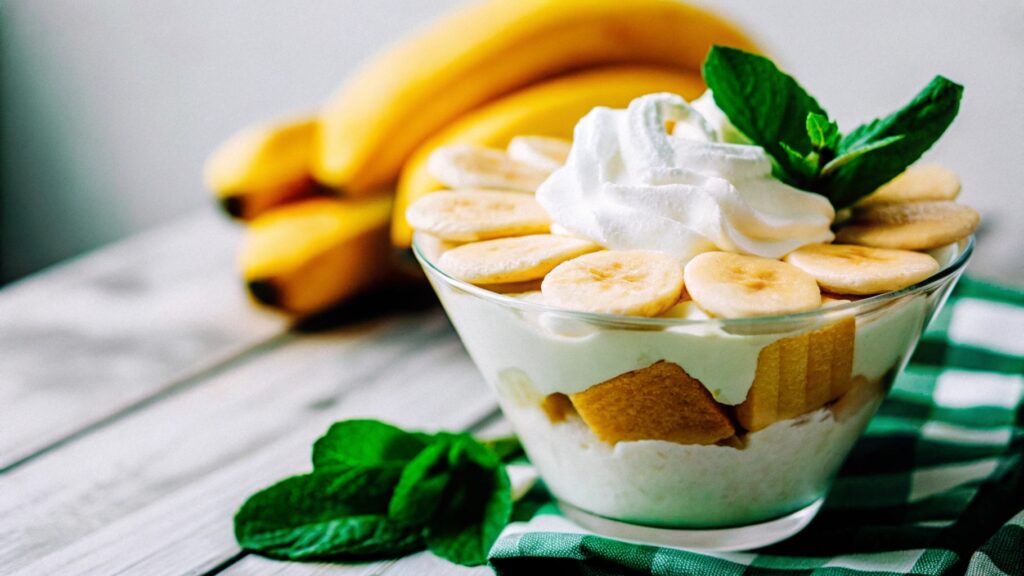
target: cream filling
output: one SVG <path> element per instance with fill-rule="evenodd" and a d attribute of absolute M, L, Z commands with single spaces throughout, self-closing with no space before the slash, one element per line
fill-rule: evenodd
<path fill-rule="evenodd" d="M 627 109 L 595 108 L 576 125 L 571 152 L 565 165 L 554 172 L 537 190 L 537 199 L 560 226 L 608 248 L 660 250 L 684 262 L 702 252 L 721 250 L 777 258 L 804 245 L 831 241 L 834 210 L 825 197 L 793 188 L 773 177 L 771 160 L 760 146 L 727 143 L 703 114 L 711 115 L 715 126 L 724 129 L 722 122 L 713 116 L 708 98 L 701 102 L 703 113 L 678 96 L 666 93 L 643 96 L 632 101 Z M 665 130 L 668 123 L 674 126 L 671 135 Z"/>
<path fill-rule="evenodd" d="M 813 321 L 791 326 L 791 332 L 779 332 L 781 325 L 773 322 L 762 325 L 772 334 L 734 333 L 715 323 L 674 326 L 666 328 L 630 329 L 576 319 L 569 313 L 510 307 L 459 290 L 430 278 L 464 344 L 482 373 L 492 383 L 504 370 L 521 370 L 541 393 L 573 394 L 615 377 L 662 360 L 679 364 L 692 377 L 700 381 L 720 404 L 737 405 L 744 401 L 754 380 L 760 349 L 779 339 L 815 329 L 853 311 L 833 313 Z M 877 310 L 857 316 L 852 375 L 877 380 L 896 365 L 909 350 L 927 317 L 928 302 L 920 295 L 886 303 Z M 669 315 L 696 318 L 705 317 L 692 303 L 683 303 L 670 310 Z M 536 299 L 537 294 L 525 296 L 526 300 Z M 954 250 L 947 255 L 951 259 L 956 255 Z"/>
<path fill-rule="evenodd" d="M 761 349 L 776 340 L 818 327 L 807 323 L 794 332 L 765 335 L 729 333 L 715 324 L 671 327 L 666 329 L 630 330 L 598 326 L 553 312 L 537 312 L 501 307 L 468 294 L 449 293 L 443 297 L 447 311 L 474 361 L 488 380 L 495 381 L 504 370 L 513 369 L 522 371 L 542 394 L 573 394 L 627 372 L 646 367 L 660 360 L 676 363 L 706 387 L 721 404 L 736 405 L 744 401 L 753 382 Z M 884 308 L 872 315 L 858 318 L 854 349 L 853 375 L 875 381 L 895 366 L 921 328 L 927 308 L 923 298 L 913 298 Z"/>
<path fill-rule="evenodd" d="M 693 527 L 723 527 L 767 520 L 790 513 L 825 495 L 836 473 L 883 397 L 878 393 L 847 417 L 838 420 L 827 407 L 746 435 L 746 446 L 742 449 L 711 445 L 685 445 L 657 440 L 619 442 L 613 445 L 601 442 L 577 416 L 553 425 L 536 405 L 527 405 L 499 392 L 503 413 L 509 418 L 520 437 L 531 461 L 557 498 L 588 511 L 611 518 L 647 524 Z"/>

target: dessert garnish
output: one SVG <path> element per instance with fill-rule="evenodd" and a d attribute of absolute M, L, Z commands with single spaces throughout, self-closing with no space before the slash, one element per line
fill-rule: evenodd
<path fill-rule="evenodd" d="M 354 419 L 335 423 L 312 447 L 313 471 L 285 479 L 252 495 L 239 509 L 234 519 L 236 539 L 242 548 L 270 557 L 294 560 L 318 560 L 396 557 L 426 548 L 451 562 L 471 566 L 485 563 L 488 550 L 510 518 L 512 507 L 511 487 L 504 463 L 522 452 L 515 437 L 480 441 L 465 433 L 440 432 L 432 434 L 407 431 L 377 420 Z"/>
<path fill-rule="evenodd" d="M 656 93 L 634 99 L 625 110 L 596 107 L 576 124 L 573 142 L 524 134 L 512 139 L 506 150 L 467 145 L 439 147 L 428 161 L 433 174 L 451 189 L 425 195 L 407 210 L 408 220 L 417 231 L 439 243 L 436 264 L 451 276 L 507 294 L 506 283 L 540 282 L 540 294 L 530 300 L 577 311 L 652 317 L 667 315 L 680 301 L 691 300 L 706 316 L 728 318 L 782 315 L 813 310 L 842 296 L 859 297 L 901 289 L 928 278 L 941 267 L 931 252 L 972 235 L 980 219 L 975 209 L 953 202 L 961 189 L 958 176 L 939 165 L 910 166 L 945 132 L 957 113 L 963 88 L 939 75 L 908 104 L 894 113 L 843 133 L 815 98 L 767 58 L 734 48 L 714 46 L 702 68 L 709 91 L 691 103 L 674 94 Z M 681 283 L 662 269 L 683 268 Z"/>
<path fill-rule="evenodd" d="M 957 115 L 963 86 L 938 75 L 903 108 L 887 116 L 857 127 L 843 135 L 818 102 L 790 76 L 784 73 L 769 59 L 734 48 L 714 46 L 703 66 L 704 77 L 717 105 L 740 132 L 771 155 L 777 178 L 799 188 L 816 192 L 827 197 L 837 209 L 850 206 L 902 173 L 939 139 Z"/>

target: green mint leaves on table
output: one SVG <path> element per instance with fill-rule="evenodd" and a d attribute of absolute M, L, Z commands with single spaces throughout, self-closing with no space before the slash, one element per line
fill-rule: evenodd
<path fill-rule="evenodd" d="M 790 76 L 782 73 L 770 59 L 733 48 L 713 46 L 703 66 L 703 75 L 716 103 L 734 126 L 755 144 L 763 147 L 773 161 L 773 172 L 776 177 L 796 187 L 825 195 L 837 209 L 849 206 L 901 173 L 940 138 L 957 114 L 964 87 L 938 75 L 908 104 L 893 114 L 858 127 L 843 135 L 819 103 Z"/>
<path fill-rule="evenodd" d="M 472 566 L 485 563 L 489 549 L 512 514 L 511 486 L 503 463 L 522 451 L 517 440 L 509 438 L 480 442 L 468 434 L 443 432 L 432 434 L 410 432 L 376 420 L 349 420 L 336 423 L 313 446 L 313 472 L 285 479 L 252 495 L 235 514 L 235 536 L 241 547 L 270 557 L 294 560 L 322 560 L 394 557 L 427 548 L 437 555 L 455 563 Z"/>

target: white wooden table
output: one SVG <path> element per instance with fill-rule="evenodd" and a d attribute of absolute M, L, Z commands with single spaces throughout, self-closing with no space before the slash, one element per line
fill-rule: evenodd
<path fill-rule="evenodd" d="M 211 211 L 105 249 L 0 290 L 0 574 L 36 575 L 329 574 L 488 574 L 489 568 L 464 569 L 422 553 L 395 561 L 331 565 L 276 562 L 240 551 L 232 535 L 232 514 L 251 492 L 287 475 L 308 471 L 310 445 L 333 421 L 354 417 L 374 417 L 421 429 L 463 429 L 486 435 L 508 431 L 490 394 L 439 308 L 380 317 L 309 335 L 290 330 L 288 319 L 257 309 L 247 301 L 233 263 L 238 241 L 236 228 Z"/>

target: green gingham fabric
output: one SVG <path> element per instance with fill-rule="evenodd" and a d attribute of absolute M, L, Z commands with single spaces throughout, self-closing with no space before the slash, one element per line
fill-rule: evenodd
<path fill-rule="evenodd" d="M 750 553 L 698 553 L 667 547 L 622 542 L 589 533 L 564 517 L 540 483 L 518 503 L 514 518 L 490 551 L 490 564 L 499 575 L 547 573 L 571 575 L 626 575 L 775 576 L 786 574 L 822 576 L 900 575 L 1024 575 L 1024 292 L 963 278 L 939 316 L 930 325 L 906 369 L 847 460 L 818 517 L 799 534 L 782 543 Z"/>

